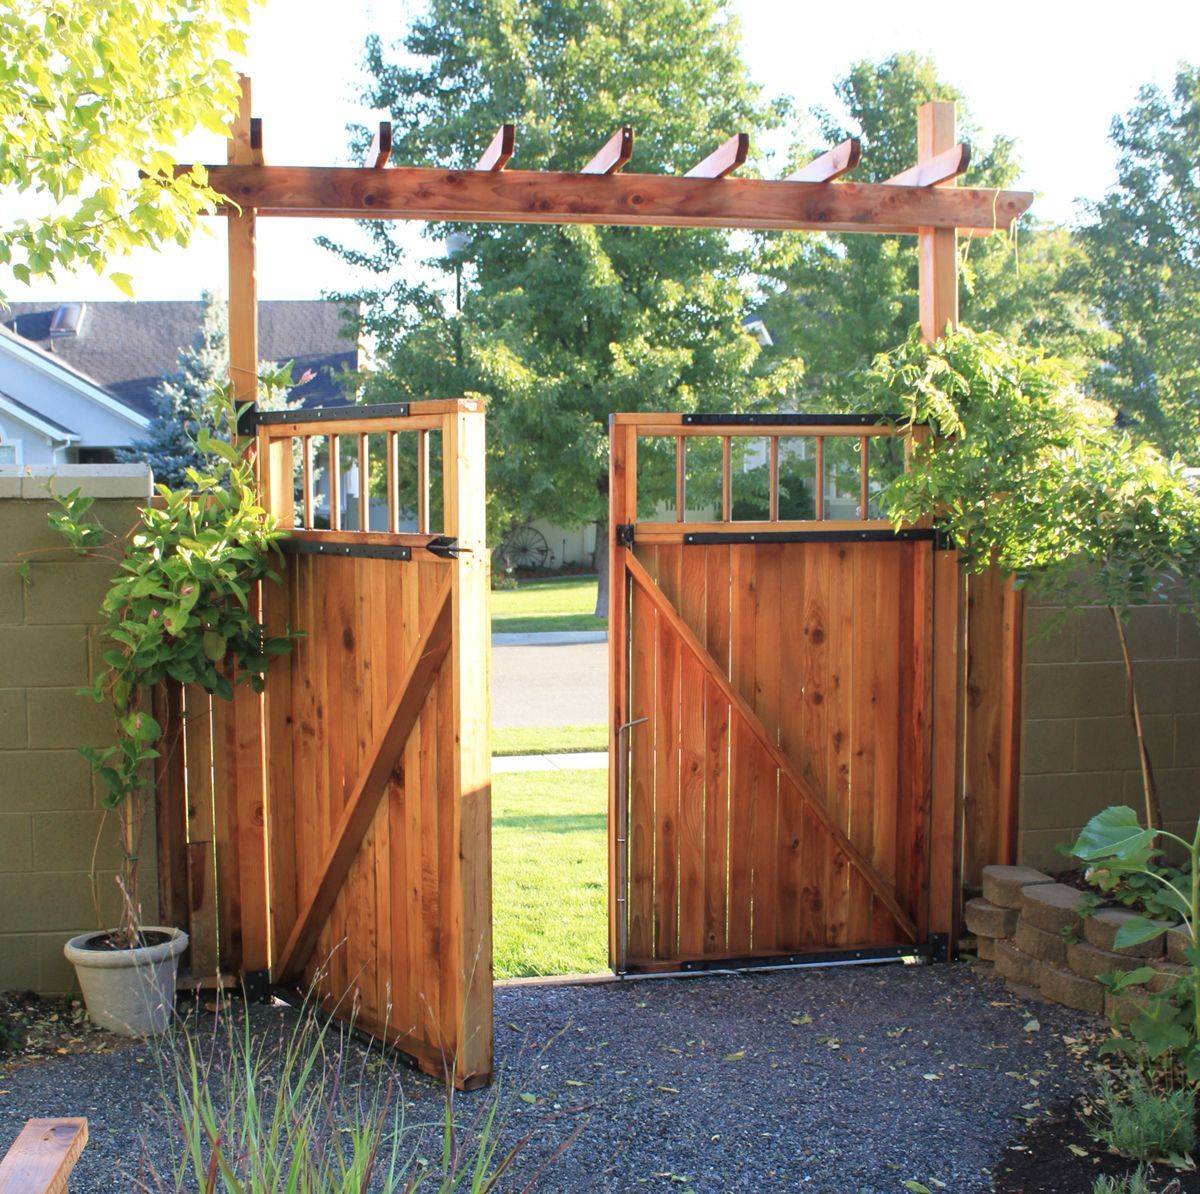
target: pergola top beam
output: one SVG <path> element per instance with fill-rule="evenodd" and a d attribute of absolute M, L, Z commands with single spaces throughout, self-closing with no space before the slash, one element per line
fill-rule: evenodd
<path fill-rule="evenodd" d="M 1032 193 L 990 189 L 844 182 L 838 184 L 734 178 L 710 179 L 624 173 L 605 176 L 520 170 L 485 172 L 394 166 L 384 171 L 351 167 L 296 167 L 235 165 L 208 167 L 209 185 L 242 208 L 255 208 L 259 216 L 313 216 L 451 221 L 707 227 L 913 234 L 920 228 L 956 228 L 968 234 L 1006 229 L 1032 202 Z"/>

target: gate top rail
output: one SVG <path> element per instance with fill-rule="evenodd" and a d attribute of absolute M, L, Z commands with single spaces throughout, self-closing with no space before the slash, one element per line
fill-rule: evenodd
<path fill-rule="evenodd" d="M 627 521 L 619 527 L 620 542 L 637 541 L 694 544 L 710 542 L 778 542 L 819 533 L 822 538 L 917 538 L 931 533 L 928 521 L 898 528 L 872 504 L 889 480 L 910 468 L 912 446 L 927 439 L 930 428 L 881 414 L 767 412 L 739 413 L 635 412 L 612 415 L 612 437 L 623 437 Z M 663 454 L 656 452 L 660 494 L 647 494 L 639 508 L 639 441 L 674 440 L 674 483 L 673 510 Z M 714 469 L 719 444 L 720 484 L 692 476 L 691 464 L 706 443 L 712 447 L 707 464 Z M 739 493 L 757 473 L 760 488 L 765 473 L 766 496 L 756 502 L 739 502 Z M 698 481 L 702 496 L 689 510 L 689 483 Z M 884 448 L 889 440 L 902 450 Z M 644 509 L 654 497 L 654 509 Z M 747 515 L 746 505 L 758 506 Z"/>
<path fill-rule="evenodd" d="M 305 554 L 410 559 L 415 549 L 448 559 L 460 552 L 456 529 L 446 523 L 455 517 L 446 487 L 459 462 L 452 458 L 459 440 L 452 428 L 459 415 L 483 415 L 484 403 L 479 399 L 459 398 L 383 404 L 322 407 L 291 411 L 248 411 L 244 426 L 253 429 L 258 439 L 258 457 L 273 513 L 289 531 L 284 549 Z"/>

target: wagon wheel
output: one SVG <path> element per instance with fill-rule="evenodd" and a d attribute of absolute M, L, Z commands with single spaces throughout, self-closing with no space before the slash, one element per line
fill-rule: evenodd
<path fill-rule="evenodd" d="M 544 567 L 550 556 L 550 549 L 547 541 L 540 531 L 530 525 L 523 525 L 516 528 L 501 542 L 496 553 L 506 569 L 520 568 L 533 569 Z"/>

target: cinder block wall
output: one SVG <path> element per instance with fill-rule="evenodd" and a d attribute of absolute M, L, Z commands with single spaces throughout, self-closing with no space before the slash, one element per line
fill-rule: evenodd
<path fill-rule="evenodd" d="M 1058 627 L 1053 622 L 1062 611 L 1031 591 L 1027 597 L 1022 699 L 1019 861 L 1051 871 L 1069 866 L 1054 846 L 1071 841 L 1088 818 L 1109 805 L 1125 803 L 1140 811 L 1143 806 L 1141 779 L 1118 636 L 1107 607 L 1093 605 L 1074 612 Z M 1168 603 L 1133 609 L 1128 629 L 1136 685 L 1167 828 L 1191 838 L 1200 812 L 1200 628 L 1192 615 Z"/>
<path fill-rule="evenodd" d="M 149 493 L 149 474 L 142 466 L 94 466 L 33 469 L 0 468 L 0 989 L 33 989 L 53 994 L 74 988 L 74 973 L 62 955 L 62 944 L 72 934 L 98 927 L 96 898 L 105 924 L 114 922 L 118 905 L 114 876 L 119 857 L 116 814 L 105 814 L 88 764 L 76 748 L 83 744 L 99 746 L 111 740 L 108 710 L 76 692 L 97 673 L 100 651 L 95 632 L 100 602 L 113 571 L 111 563 L 75 556 L 46 522 L 53 507 L 46 484 L 63 494 L 77 487 L 97 499 L 93 511 L 105 526 L 122 534 L 133 524 Z M 157 914 L 157 883 L 152 809 L 144 826 L 142 879 L 143 915 L 152 920 Z M 30 562 L 30 583 L 24 583 L 17 572 L 22 561 Z M 94 884 L 91 872 L 94 849 L 97 869 Z"/>

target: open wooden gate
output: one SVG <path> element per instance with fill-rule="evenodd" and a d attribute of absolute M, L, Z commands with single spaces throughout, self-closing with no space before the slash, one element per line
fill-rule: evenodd
<path fill-rule="evenodd" d="M 641 415 L 616 415 L 611 431 L 612 613 L 610 636 L 613 759 L 610 822 L 611 959 L 618 973 L 768 960 L 897 956 L 945 949 L 947 895 L 955 890 L 953 826 L 936 801 L 931 736 L 955 719 L 960 697 L 952 669 L 935 676 L 935 652 L 956 663 L 959 631 L 957 568 L 936 567 L 933 533 L 927 526 L 896 530 L 874 510 L 878 490 L 905 462 L 902 437 L 876 419 L 851 417 Z M 941 614 L 935 612 L 935 572 L 942 576 Z"/>
<path fill-rule="evenodd" d="M 184 692 L 183 744 L 176 776 L 160 775 L 160 861 L 176 853 L 187 877 L 185 926 L 192 932 L 192 973 L 228 979 L 263 967 L 274 983 L 312 994 L 326 1009 L 410 1053 L 425 1070 L 469 1087 L 488 1080 L 492 1056 L 488 559 L 485 543 L 484 410 L 473 400 L 256 414 L 260 482 L 268 508 L 288 527 L 283 584 L 263 586 L 264 619 L 274 634 L 288 627 L 301 632 L 292 654 L 273 659 L 262 701 L 242 688 L 234 705 Z M 188 813 L 183 851 L 162 844 L 184 807 Z M 179 715 L 180 698 L 166 691 L 159 707 Z"/>

